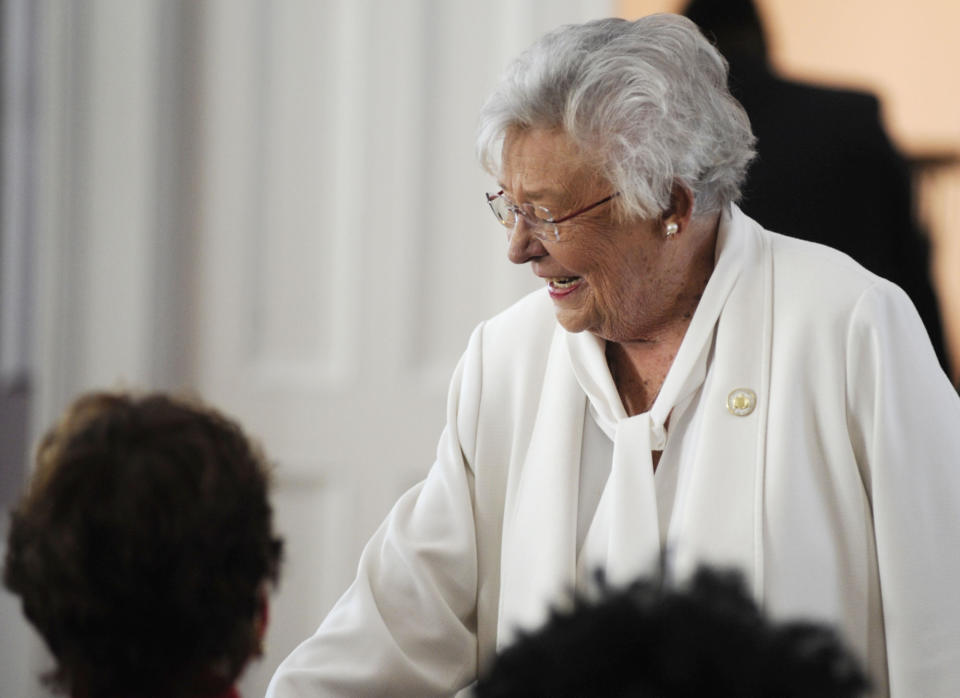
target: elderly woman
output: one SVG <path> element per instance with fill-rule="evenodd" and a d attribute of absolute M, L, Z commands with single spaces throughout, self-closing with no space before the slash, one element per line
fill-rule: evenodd
<path fill-rule="evenodd" d="M 657 14 L 631 23 L 613 19 L 560 28 L 542 38 L 512 65 L 481 114 L 480 158 L 499 183 L 486 199 L 507 234 L 510 261 L 528 264 L 546 286 L 477 328 L 453 377 L 445 430 L 428 478 L 401 499 L 365 549 L 356 580 L 317 631 L 281 665 L 271 685 L 271 696 L 448 695 L 467 685 L 518 629 L 536 626 L 598 567 L 616 584 L 665 565 L 669 574 L 683 579 L 701 563 L 737 568 L 746 576 L 752 594 L 774 618 L 804 617 L 835 624 L 866 665 L 878 695 L 956 695 L 960 678 L 960 402 L 940 368 L 916 312 L 902 291 L 833 250 L 765 231 L 734 206 L 754 140 L 745 113 L 727 91 L 725 62 L 689 20 Z"/>

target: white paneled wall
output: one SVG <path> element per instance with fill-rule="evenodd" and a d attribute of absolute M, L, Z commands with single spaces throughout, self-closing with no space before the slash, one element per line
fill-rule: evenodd
<path fill-rule="evenodd" d="M 493 183 L 476 165 L 473 149 L 477 112 L 504 65 L 536 36 L 556 24 L 610 14 L 608 0 L 92 0 L 81 3 L 38 0 L 38 134 L 36 402 L 34 432 L 48 423 L 76 392 L 92 387 L 190 388 L 236 416 L 262 441 L 276 463 L 274 499 L 278 525 L 287 539 L 287 560 L 274 605 L 266 657 L 249 669 L 242 686 L 245 696 L 261 695 L 272 670 L 293 645 L 311 632 L 352 577 L 361 546 L 400 492 L 426 474 L 442 424 L 447 380 L 473 326 L 535 286 L 529 270 L 510 267 L 504 240 L 481 198 Z M 29 668 L 1 654 L 0 695 L 19 695 Z M 27 632 L 3 626 L 4 635 Z"/>
<path fill-rule="evenodd" d="M 204 395 L 237 411 L 279 461 L 275 502 L 289 548 L 288 565 L 276 601 L 266 659 L 251 670 L 243 685 L 250 696 L 260 693 L 277 662 L 313 629 L 352 577 L 361 546 L 398 494 L 425 475 L 441 428 L 447 380 L 473 326 L 534 286 L 529 274 L 506 263 L 504 238 L 490 219 L 480 194 L 492 185 L 475 164 L 473 141 L 477 112 L 505 62 L 543 28 L 590 15 L 582 3 L 336 2 L 239 3 L 226 1 L 208 4 L 204 96 L 200 264 L 196 382 Z"/>

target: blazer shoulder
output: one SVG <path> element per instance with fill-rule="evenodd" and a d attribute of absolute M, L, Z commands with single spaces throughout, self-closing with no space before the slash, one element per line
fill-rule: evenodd
<path fill-rule="evenodd" d="M 774 293 L 783 302 L 798 306 L 813 307 L 825 315 L 839 312 L 851 313 L 862 296 L 871 289 L 879 285 L 892 284 L 868 270 L 847 254 L 825 245 L 766 231 L 770 242 L 773 270 Z"/>
<path fill-rule="evenodd" d="M 553 304 L 544 288 L 526 296 L 505 310 L 482 323 L 474 334 L 469 351 L 474 358 L 472 373 L 478 395 L 482 395 L 481 411 L 490 408 L 498 412 L 494 420 L 502 426 L 505 413 L 522 413 L 538 400 L 542 389 L 547 361 L 558 330 Z"/>
<path fill-rule="evenodd" d="M 502 343 L 512 346 L 515 351 L 523 351 L 525 347 L 538 341 L 549 343 L 556 327 L 555 313 L 552 302 L 544 289 L 538 289 L 525 296 L 501 312 L 486 321 L 483 328 L 485 345 L 491 342 Z"/>

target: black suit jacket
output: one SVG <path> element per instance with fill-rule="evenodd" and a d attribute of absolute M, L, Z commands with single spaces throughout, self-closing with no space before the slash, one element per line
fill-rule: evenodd
<path fill-rule="evenodd" d="M 731 61 L 730 88 L 748 113 L 757 141 L 757 157 L 749 170 L 741 206 L 746 213 L 771 230 L 828 245 L 848 254 L 867 268 L 901 286 L 914 301 L 943 366 L 946 362 L 938 308 L 929 273 L 927 243 L 914 218 L 911 178 L 907 164 L 892 145 L 881 123 L 878 99 L 867 93 L 818 87 L 781 79 L 760 63 Z"/>

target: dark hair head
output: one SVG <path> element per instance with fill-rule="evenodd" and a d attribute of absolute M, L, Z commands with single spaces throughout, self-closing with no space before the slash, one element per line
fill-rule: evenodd
<path fill-rule="evenodd" d="M 764 63 L 768 62 L 768 49 L 761 19 L 753 0 L 690 0 L 682 13 L 699 26 L 707 38 L 714 41 L 719 51 L 734 65 L 744 59 Z"/>
<path fill-rule="evenodd" d="M 581 697 L 614 698 L 691 698 L 705 696 L 727 696 L 743 698 L 852 698 L 863 694 L 867 685 L 863 674 L 831 629 L 810 623 L 769 624 L 747 594 L 739 576 L 700 570 L 687 587 L 675 589 L 651 581 L 639 581 L 619 591 L 602 586 L 598 601 L 579 597 L 571 612 L 554 612 L 546 625 L 538 632 L 523 634 L 496 659 L 489 673 L 478 682 L 477 698 Z"/>
<path fill-rule="evenodd" d="M 139 398 L 118 394 L 95 393 L 79 398 L 40 443 L 31 488 L 13 513 L 3 582 L 22 599 L 25 614 L 41 633 L 58 663 L 50 679 L 57 687 L 88 698 L 202 696 L 228 689 L 257 649 L 266 582 L 276 581 L 282 543 L 273 533 L 264 459 L 235 422 L 210 409 L 157 394 Z"/>

